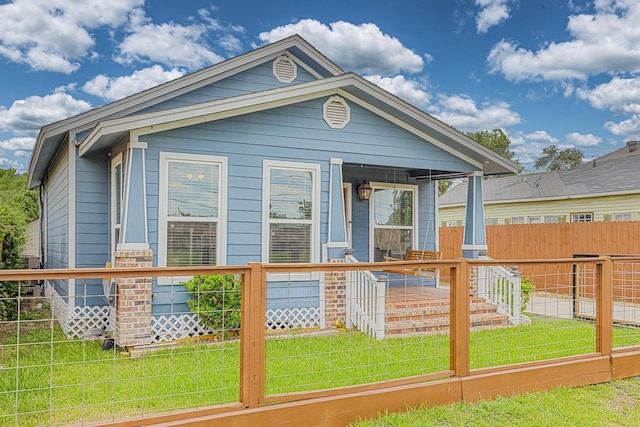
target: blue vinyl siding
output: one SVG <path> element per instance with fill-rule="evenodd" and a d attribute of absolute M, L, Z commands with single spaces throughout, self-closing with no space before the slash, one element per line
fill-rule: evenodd
<path fill-rule="evenodd" d="M 267 286 L 267 310 L 274 309 L 319 307 L 319 282 L 315 280 L 305 281 L 269 282 Z"/>
<path fill-rule="evenodd" d="M 69 268 L 69 195 L 68 191 L 69 183 L 69 157 L 66 150 L 61 152 L 60 158 L 56 162 L 46 183 L 45 193 L 46 215 L 46 268 Z M 67 281 L 57 280 L 54 285 L 57 292 L 63 297 L 68 296 Z"/>
<path fill-rule="evenodd" d="M 143 113 L 165 109 L 178 107 L 246 94 L 290 85 L 303 83 L 316 80 L 316 78 L 298 65 L 298 75 L 295 81 L 288 84 L 279 82 L 272 73 L 272 60 L 253 68 L 231 76 L 188 93 L 176 97 L 139 112 Z"/>
<path fill-rule="evenodd" d="M 397 168 L 396 182 L 417 184 L 407 180 L 406 168 L 422 169 L 431 167 L 453 170 L 470 170 L 468 164 L 351 102 L 351 122 L 342 130 L 330 129 L 321 117 L 324 98 L 265 111 L 148 135 L 143 138 L 148 144 L 146 159 L 148 202 L 149 238 L 151 247 L 156 255 L 158 248 L 158 177 L 160 151 L 225 156 L 228 160 L 227 265 L 240 265 L 261 260 L 262 224 L 262 163 L 264 159 L 320 164 L 321 170 L 321 196 L 320 239 L 317 250 L 327 239 L 328 199 L 330 163 L 331 157 L 341 157 L 345 163 L 383 165 L 390 168 L 386 173 L 380 169 L 367 169 L 366 177 L 361 170 L 351 169 L 345 164 L 345 182 L 352 182 L 354 187 L 353 218 L 353 244 L 357 258 L 364 261 L 368 260 L 368 204 L 358 201 L 355 190 L 362 180 L 393 182 L 393 168 Z M 429 215 L 433 215 L 433 198 L 434 184 L 422 180 L 419 193 L 421 214 L 419 242 L 422 246 Z M 154 301 L 154 306 L 170 303 L 159 295 Z M 435 226 L 432 218 L 431 227 Z"/>
<path fill-rule="evenodd" d="M 76 268 L 104 267 L 106 261 L 110 260 L 110 240 L 109 165 L 109 158 L 99 157 L 101 158 L 77 158 L 76 164 Z M 76 306 L 105 304 L 102 295 L 102 282 L 99 278 L 92 280 L 76 280 Z"/>

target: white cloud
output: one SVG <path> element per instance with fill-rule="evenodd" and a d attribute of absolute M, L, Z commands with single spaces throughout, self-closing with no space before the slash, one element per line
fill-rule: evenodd
<path fill-rule="evenodd" d="M 610 132 L 615 135 L 622 136 L 629 139 L 636 139 L 640 138 L 640 114 L 635 114 L 627 119 L 623 120 L 619 122 L 608 121 L 604 123 L 604 128 Z"/>
<path fill-rule="evenodd" d="M 553 42 L 538 50 L 534 51 L 519 47 L 516 43 L 503 40 L 495 45 L 489 54 L 487 59 L 492 73 L 502 73 L 506 79 L 514 81 L 531 80 L 555 80 L 576 79 L 585 80 L 591 75 L 618 72 L 640 72 L 640 26 L 640 2 L 628 0 L 600 0 L 595 3 L 595 14 L 570 15 L 567 27 L 571 40 L 557 43 Z"/>
<path fill-rule="evenodd" d="M 152 23 L 145 15 L 143 11 L 139 10 L 131 16 L 130 34 L 121 42 L 118 48 L 119 52 L 116 61 L 123 64 L 130 64 L 134 62 L 156 62 L 172 67 L 183 67 L 191 70 L 201 68 L 222 61 L 223 57 L 210 50 L 207 44 L 207 38 L 209 31 L 218 31 L 224 28 L 217 21 L 210 18 L 208 14 L 200 10 L 200 16 L 204 19 L 204 23 L 193 23 L 189 25 L 182 25 L 171 22 L 159 24 Z"/>
<path fill-rule="evenodd" d="M 13 151 L 20 150 L 32 150 L 35 144 L 35 138 L 27 137 L 18 137 L 3 141 L 0 141 L 0 148 Z"/>
<path fill-rule="evenodd" d="M 261 33 L 259 37 L 262 41 L 270 43 L 295 34 L 299 34 L 344 69 L 361 74 L 389 76 L 397 75 L 402 71 L 413 73 L 421 72 L 425 63 L 422 57 L 406 47 L 396 38 L 382 32 L 379 27 L 371 23 L 365 23 L 358 25 L 343 21 L 339 21 L 326 25 L 312 19 L 303 19 L 298 22 L 278 27 L 268 32 Z"/>
<path fill-rule="evenodd" d="M 588 101 L 592 107 L 599 109 L 608 109 L 613 112 L 618 113 L 640 113 L 640 77 L 632 78 L 624 78 L 614 77 L 610 82 L 599 85 L 593 89 L 589 89 L 579 88 L 575 90 L 576 96 L 580 99 Z"/>
<path fill-rule="evenodd" d="M 590 147 L 597 146 L 602 140 L 602 138 L 591 134 L 582 134 L 575 132 L 565 135 L 565 141 L 567 144 L 581 146 L 586 147 Z"/>
<path fill-rule="evenodd" d="M 72 0 L 14 0 L 10 3 L 0 6 L 0 54 L 12 61 L 28 65 L 33 69 L 69 73 L 79 68 L 81 59 L 88 55 L 95 42 L 91 31 L 104 26 L 114 28 L 123 24 L 132 10 L 142 5 L 145 0 L 87 0 L 79 2 Z"/>
<path fill-rule="evenodd" d="M 81 89 L 85 92 L 102 98 L 108 101 L 114 101 L 174 79 L 178 78 L 184 75 L 183 71 L 175 69 L 165 71 L 160 65 L 155 65 L 151 67 L 135 71 L 131 76 L 109 77 L 105 75 L 99 75 L 86 83 Z"/>
<path fill-rule="evenodd" d="M 89 109 L 91 105 L 85 101 L 75 99 L 70 95 L 61 90 L 54 93 L 43 97 L 37 96 L 31 96 L 21 100 L 15 100 L 10 108 L 0 107 L 0 131 L 9 131 L 16 135 L 35 135 L 42 126 L 79 114 Z"/>
<path fill-rule="evenodd" d="M 556 144 L 560 141 L 545 131 L 535 131 L 524 135 L 525 139 L 529 141 L 544 143 L 548 145 L 552 144 Z"/>
<path fill-rule="evenodd" d="M 0 169 L 14 169 L 19 173 L 25 172 L 26 170 L 24 166 L 18 162 L 17 161 L 5 158 L 0 158 Z"/>
<path fill-rule="evenodd" d="M 433 115 L 439 119 L 461 131 L 468 132 L 474 132 L 507 127 L 521 123 L 522 119 L 518 113 L 511 110 L 511 106 L 507 103 L 502 101 L 490 102 L 483 103 L 479 106 L 470 97 L 463 95 L 458 95 L 450 96 L 440 95 Z"/>
<path fill-rule="evenodd" d="M 429 105 L 430 94 L 426 90 L 426 85 L 415 80 L 407 79 L 403 75 L 398 75 L 394 77 L 370 76 L 365 76 L 366 79 L 404 100 L 416 106 L 424 108 Z"/>
<path fill-rule="evenodd" d="M 18 150 L 13 153 L 15 157 L 20 158 L 30 158 L 32 154 L 32 151 L 28 151 Z"/>
<path fill-rule="evenodd" d="M 511 0 L 476 0 L 476 4 L 481 8 L 476 18 L 477 32 L 481 34 L 487 32 L 490 28 L 499 24 L 510 17 L 510 10 L 508 6 Z"/>

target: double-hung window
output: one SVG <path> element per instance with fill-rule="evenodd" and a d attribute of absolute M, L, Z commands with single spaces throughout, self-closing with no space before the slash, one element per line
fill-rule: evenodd
<path fill-rule="evenodd" d="M 372 195 L 370 200 L 371 236 L 370 240 L 373 244 L 370 250 L 370 260 L 377 262 L 384 261 L 384 255 L 403 259 L 407 250 L 418 247 L 417 242 L 417 215 L 418 211 L 417 200 L 417 186 L 411 185 L 394 185 L 379 183 L 370 183 L 373 189 Z"/>
<path fill-rule="evenodd" d="M 319 261 L 319 254 L 317 249 L 319 238 L 319 210 L 320 206 L 319 189 L 320 170 L 319 165 L 299 163 L 264 161 L 264 177 L 263 198 L 265 205 L 263 209 L 264 232 L 263 237 L 263 260 L 270 263 L 313 263 Z"/>
<path fill-rule="evenodd" d="M 160 169 L 158 258 L 160 266 L 189 266 L 222 265 L 226 264 L 226 202 L 227 160 L 223 157 L 169 153 L 160 153 Z"/>
<path fill-rule="evenodd" d="M 593 213 L 591 212 L 582 212 L 578 213 L 572 213 L 571 216 L 571 222 L 592 222 L 593 220 Z"/>

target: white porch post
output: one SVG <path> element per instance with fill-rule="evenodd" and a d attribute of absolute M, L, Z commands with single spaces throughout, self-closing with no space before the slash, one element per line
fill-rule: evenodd
<path fill-rule="evenodd" d="M 145 158 L 145 153 L 148 143 L 137 141 L 131 141 L 128 145 L 128 151 L 124 185 L 122 213 L 122 230 L 120 234 L 120 240 L 117 244 L 117 250 L 149 250 L 148 235 L 147 218 Z"/>
<path fill-rule="evenodd" d="M 463 257 L 468 258 L 477 259 L 481 252 L 486 252 L 487 250 L 484 213 L 483 194 L 482 190 L 483 174 L 478 171 L 471 174 L 468 178 L 468 190 L 464 231 L 464 236 L 462 249 Z"/>

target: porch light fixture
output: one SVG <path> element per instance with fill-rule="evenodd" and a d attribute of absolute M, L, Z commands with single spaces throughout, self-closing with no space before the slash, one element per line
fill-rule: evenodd
<path fill-rule="evenodd" d="M 365 181 L 363 181 L 363 183 L 359 185 L 357 190 L 360 200 L 366 201 L 370 198 L 372 191 L 372 187 Z"/>

